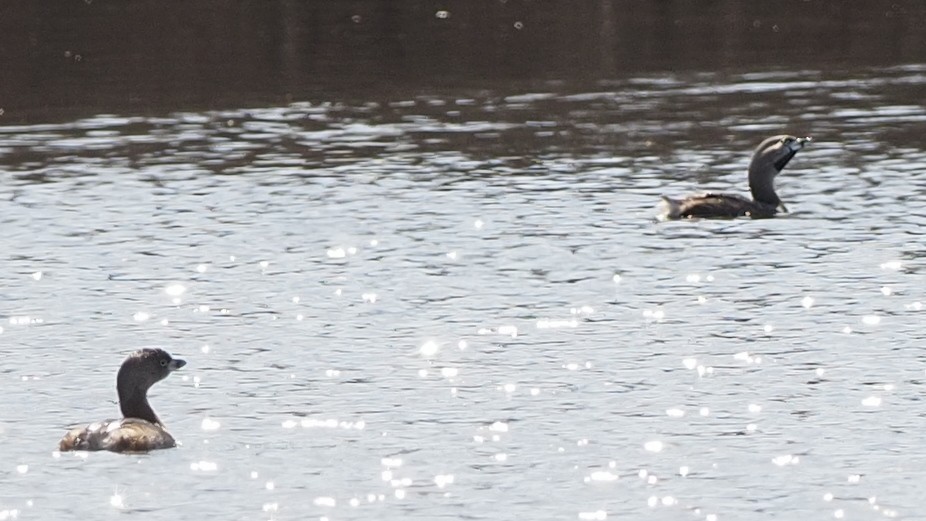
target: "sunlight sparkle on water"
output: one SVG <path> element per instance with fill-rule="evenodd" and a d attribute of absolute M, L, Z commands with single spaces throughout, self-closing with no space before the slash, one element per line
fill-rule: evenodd
<path fill-rule="evenodd" d="M 512 338 L 516 338 L 518 335 L 518 327 L 511 325 L 507 325 L 498 327 L 498 334 L 511 336 Z"/>
<path fill-rule="evenodd" d="M 217 463 L 208 461 L 198 461 L 190 464 L 190 469 L 194 471 L 211 472 L 217 470 Z"/>
<path fill-rule="evenodd" d="M 578 326 L 578 321 L 574 318 L 569 319 L 539 319 L 536 324 L 536 329 L 553 329 L 574 328 Z"/>
<path fill-rule="evenodd" d="M 619 475 L 608 471 L 593 471 L 588 477 L 585 481 L 600 482 L 610 482 L 615 481 L 619 479 Z"/>
<path fill-rule="evenodd" d="M 651 321 L 660 322 L 664 320 L 665 316 L 665 312 L 660 307 L 655 309 L 647 309 L 643 311 L 643 315 L 646 319 Z"/>
<path fill-rule="evenodd" d="M 876 315 L 866 315 L 862 317 L 862 323 L 866 325 L 872 326 L 880 324 L 881 320 L 881 317 Z"/>
<path fill-rule="evenodd" d="M 781 455 L 774 458 L 772 460 L 773 463 L 778 466 L 795 465 L 799 463 L 799 456 L 790 455 Z"/>
<path fill-rule="evenodd" d="M 38 318 L 27 316 L 12 316 L 8 318 L 9 325 L 25 325 L 40 324 L 45 322 L 42 318 Z"/>
<path fill-rule="evenodd" d="M 388 468 L 398 468 L 402 466 L 404 462 L 403 462 L 402 458 L 391 457 L 393 458 L 381 458 L 381 465 Z"/>
<path fill-rule="evenodd" d="M 125 508 L 124 499 L 121 494 L 115 494 L 110 497 L 110 504 L 113 508 L 121 509 Z"/>
<path fill-rule="evenodd" d="M 201 429 L 205 431 L 214 431 L 218 430 L 221 426 L 220 422 L 207 417 L 202 420 L 201 425 Z"/>
<path fill-rule="evenodd" d="M 209 265 L 205 264 L 200 264 L 196 267 L 196 271 L 201 274 L 206 272 L 209 268 Z"/>
<path fill-rule="evenodd" d="M 598 511 L 582 512 L 578 512 L 578 519 L 585 521 L 598 521 L 607 519 L 607 512 L 603 510 L 596 510 Z"/>
<path fill-rule="evenodd" d="M 509 425 L 506 423 L 497 421 L 489 426 L 489 430 L 495 432 L 509 432 Z"/>
<path fill-rule="evenodd" d="M 422 356 L 427 357 L 432 357 L 436 355 L 439 350 L 439 346 L 438 343 L 432 340 L 429 340 L 422 344 L 419 351 Z"/>
<path fill-rule="evenodd" d="M 806 309 L 807 309 L 811 308 L 814 304 L 814 299 L 809 296 L 805 296 L 801 301 L 801 305 Z"/>
<path fill-rule="evenodd" d="M 864 398 L 861 402 L 863 406 L 868 407 L 877 407 L 881 406 L 882 402 L 882 398 L 877 396 L 871 396 Z"/>
<path fill-rule="evenodd" d="M 572 315 L 589 315 L 594 313 L 594 308 L 588 305 L 584 305 L 579 307 L 574 307 L 569 310 Z"/>
<path fill-rule="evenodd" d="M 392 479 L 388 481 L 391 487 L 398 488 L 405 488 L 410 487 L 413 483 L 413 479 L 406 477 L 399 479 Z"/>
<path fill-rule="evenodd" d="M 42 271 L 38 271 L 33 273 L 32 274 L 32 278 L 36 281 L 37 281 L 41 280 L 43 276 L 43 272 Z"/>
<path fill-rule="evenodd" d="M 165 286 L 165 292 L 168 296 L 175 297 L 180 297 L 185 293 L 187 288 L 183 284 L 177 283 L 173 283 Z"/>
<path fill-rule="evenodd" d="M 663 451 L 664 445 L 662 441 L 655 440 L 653 441 L 649 441 L 644 444 L 644 449 L 649 452 L 654 452 L 654 453 Z"/>
<path fill-rule="evenodd" d="M 881 264 L 879 268 L 883 269 L 895 271 L 902 269 L 902 262 L 898 260 L 892 260 Z"/>
<path fill-rule="evenodd" d="M 365 420 L 360 420 L 354 421 L 340 420 L 333 418 L 303 418 L 299 420 L 298 425 L 305 429 L 321 428 L 324 429 L 359 430 L 365 430 Z M 283 428 L 295 428 L 295 420 L 287 420 L 282 423 Z"/>
<path fill-rule="evenodd" d="M 148 320 L 152 317 L 149 313 L 145 312 L 137 312 L 133 315 L 133 319 L 138 322 L 143 322 Z"/>

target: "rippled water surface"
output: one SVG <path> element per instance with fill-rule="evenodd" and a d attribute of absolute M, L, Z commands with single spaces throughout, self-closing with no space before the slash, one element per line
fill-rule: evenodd
<path fill-rule="evenodd" d="M 89 519 L 141 512 L 146 519 L 865 519 L 925 517 L 924 393 L 924 228 L 926 224 L 925 67 L 905 66 L 860 71 L 654 74 L 588 86 L 554 81 L 523 90 L 480 89 L 356 103 L 305 103 L 155 117 L 101 115 L 68 122 L 0 127 L 0 285 L 0 373 L 4 397 L 0 405 L 0 519 Z M 182 447 L 145 455 L 56 453 L 56 443 L 67 427 L 117 415 L 113 379 L 121 359 L 136 347 L 157 345 L 188 361 L 188 366 L 153 388 L 152 403 Z M 784 132 L 815 137 L 777 180 L 790 214 L 767 220 L 656 222 L 658 196 L 710 189 L 746 193 L 744 172 L 753 148 L 767 136 Z"/>

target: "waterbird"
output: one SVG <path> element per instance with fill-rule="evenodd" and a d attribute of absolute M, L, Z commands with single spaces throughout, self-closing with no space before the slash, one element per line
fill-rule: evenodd
<path fill-rule="evenodd" d="M 752 158 L 748 171 L 748 179 L 752 200 L 735 194 L 711 193 L 689 196 L 682 199 L 674 199 L 666 196 L 662 197 L 663 207 L 661 216 L 662 220 L 689 218 L 732 218 L 744 216 L 755 218 L 765 218 L 774 216 L 780 210 L 787 213 L 787 209 L 775 191 L 774 186 L 775 177 L 781 172 L 798 151 L 811 141 L 811 137 L 798 138 L 790 135 L 777 135 L 766 139 L 758 146 Z"/>
<path fill-rule="evenodd" d="M 70 430 L 59 442 L 59 451 L 94 451 L 103 450 L 134 453 L 174 447 L 176 442 L 148 403 L 147 392 L 151 386 L 167 377 L 170 373 L 187 365 L 184 360 L 173 358 L 165 350 L 157 348 L 145 348 L 134 352 L 125 359 L 117 373 L 117 392 L 123 418 L 106 420 Z"/>

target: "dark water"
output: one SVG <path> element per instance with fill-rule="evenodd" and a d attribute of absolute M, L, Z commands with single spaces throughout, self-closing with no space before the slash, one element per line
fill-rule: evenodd
<path fill-rule="evenodd" d="M 429 2 L 118 3 L 13 3 L 0 6 L 4 76 L 0 86 L 0 442 L 0 519 L 122 518 L 134 514 L 153 519 L 923 519 L 924 347 L 926 151 L 924 8 L 913 2 L 638 2 L 441 4 Z M 60 454 L 53 450 L 67 427 L 116 415 L 113 375 L 126 352 L 151 344 L 166 347 L 189 364 L 152 390 L 153 405 L 182 446 L 148 455 Z M 759 140 L 782 131 L 815 137 L 777 180 L 790 214 L 767 220 L 656 222 L 658 196 L 708 189 L 746 192 L 744 169 Z"/>
<path fill-rule="evenodd" d="M 601 81 L 632 78 L 643 73 L 731 71 L 742 72 L 814 70 L 854 72 L 857 68 L 926 62 L 926 4 L 916 1 L 783 0 L 778 2 L 597 0 L 584 2 L 511 0 L 478 2 L 407 1 L 403 2 L 318 0 L 217 2 L 83 0 L 70 2 L 39 2 L 12 0 L 0 7 L 0 62 L 3 72 L 0 93 L 3 121 L 16 124 L 108 113 L 162 115 L 173 111 L 253 107 L 301 101 L 364 103 L 438 94 L 457 96 L 466 91 L 535 92 L 538 82 L 559 81 L 585 92 Z"/>

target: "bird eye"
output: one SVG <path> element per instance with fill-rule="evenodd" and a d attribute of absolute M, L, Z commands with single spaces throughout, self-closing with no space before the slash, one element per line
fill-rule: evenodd
<path fill-rule="evenodd" d="M 168 364 L 169 363 L 168 360 L 164 359 L 162 359 L 161 361 L 160 359 L 160 364 L 162 367 L 166 367 Z"/>

